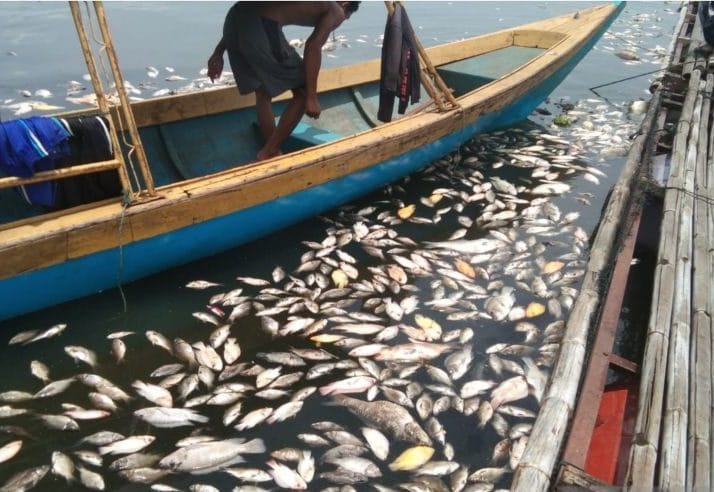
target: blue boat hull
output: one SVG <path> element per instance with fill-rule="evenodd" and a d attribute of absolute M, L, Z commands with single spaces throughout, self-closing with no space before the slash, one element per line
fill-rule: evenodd
<path fill-rule="evenodd" d="M 7 300 L 0 309 L 0 319 L 5 319 L 92 294 L 151 275 L 182 264 L 218 253 L 261 237 L 350 201 L 418 170 L 432 161 L 449 153 L 477 134 L 491 131 L 512 125 L 525 119 L 563 80 L 592 47 L 617 15 L 612 15 L 607 23 L 568 61 L 543 82 L 521 97 L 499 111 L 482 115 L 474 122 L 455 132 L 426 145 L 347 176 L 255 206 L 176 230 L 165 234 L 67 261 L 0 281 L 0 298 Z"/>

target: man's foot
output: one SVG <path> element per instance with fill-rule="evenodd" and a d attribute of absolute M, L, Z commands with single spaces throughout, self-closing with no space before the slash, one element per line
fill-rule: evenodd
<path fill-rule="evenodd" d="M 258 152 L 256 161 L 261 161 L 269 159 L 278 156 L 282 155 L 282 153 L 279 149 L 274 151 L 272 150 L 260 149 L 262 150 Z"/>

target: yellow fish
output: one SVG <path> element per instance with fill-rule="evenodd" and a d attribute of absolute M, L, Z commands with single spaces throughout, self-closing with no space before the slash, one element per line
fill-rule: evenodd
<path fill-rule="evenodd" d="M 429 200 L 430 202 L 435 205 L 443 198 L 443 195 L 437 193 L 430 195 Z"/>
<path fill-rule="evenodd" d="M 420 328 L 424 331 L 426 335 L 429 340 L 436 340 L 440 338 L 442 334 L 442 329 L 440 325 L 436 321 L 431 318 L 424 316 L 420 314 L 415 314 L 415 321 Z"/>
<path fill-rule="evenodd" d="M 310 339 L 319 344 L 322 343 L 333 343 L 345 337 L 341 335 L 331 334 L 321 334 L 310 337 Z"/>
<path fill-rule="evenodd" d="M 474 268 L 468 263 L 458 258 L 454 262 L 456 267 L 459 272 L 463 274 L 472 279 L 476 277 L 476 272 Z"/>
<path fill-rule="evenodd" d="M 403 470 L 414 470 L 420 467 L 429 461 L 434 453 L 434 449 L 428 446 L 415 446 L 406 450 L 396 458 L 393 462 L 389 464 L 389 468 L 394 471 Z"/>
<path fill-rule="evenodd" d="M 406 206 L 399 209 L 397 213 L 398 217 L 404 220 L 405 220 L 411 217 L 414 213 L 416 209 L 416 205 L 412 204 L 407 206 Z"/>
<path fill-rule="evenodd" d="M 343 288 L 348 285 L 349 281 L 347 274 L 341 269 L 337 268 L 331 272 L 331 277 L 334 283 L 337 288 Z"/>
<path fill-rule="evenodd" d="M 543 304 L 532 302 L 527 306 L 526 311 L 526 317 L 530 318 L 538 316 L 545 312 L 546 308 Z"/>
<path fill-rule="evenodd" d="M 550 261 L 552 262 L 548 262 L 544 265 L 542 270 L 544 274 L 549 274 L 554 273 L 560 270 L 564 265 L 564 263 L 560 261 Z"/>

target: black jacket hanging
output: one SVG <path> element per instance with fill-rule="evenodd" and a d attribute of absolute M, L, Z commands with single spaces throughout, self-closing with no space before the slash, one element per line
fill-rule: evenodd
<path fill-rule="evenodd" d="M 399 97 L 398 113 L 403 115 L 408 104 L 418 102 L 420 98 L 420 82 L 419 73 L 420 67 L 416 39 L 411 25 L 405 10 L 399 3 L 395 3 L 394 11 L 388 16 L 384 35 L 381 59 L 380 93 L 378 115 L 380 121 L 387 122 L 391 121 L 394 105 L 394 98 Z"/>

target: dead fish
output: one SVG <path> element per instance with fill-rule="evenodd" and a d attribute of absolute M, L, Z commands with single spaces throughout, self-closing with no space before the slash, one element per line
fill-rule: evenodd
<path fill-rule="evenodd" d="M 286 466 L 273 460 L 269 460 L 266 464 L 270 467 L 269 473 L 273 478 L 276 484 L 281 488 L 297 490 L 306 490 L 308 486 L 304 479 L 297 472 Z"/>
<path fill-rule="evenodd" d="M 43 362 L 36 360 L 32 360 L 30 366 L 31 370 L 31 374 L 45 383 L 47 383 L 50 381 L 49 372 L 49 368 Z"/>
<path fill-rule="evenodd" d="M 27 341 L 23 342 L 23 346 L 24 345 L 36 342 L 45 339 L 51 338 L 57 336 L 63 332 L 66 328 L 68 324 L 60 323 L 62 324 L 57 324 L 43 331 L 38 333 Z"/>
<path fill-rule="evenodd" d="M 40 390 L 33 396 L 36 398 L 44 398 L 56 395 L 63 392 L 76 380 L 73 377 L 55 381 L 48 384 Z"/>
<path fill-rule="evenodd" d="M 42 421 L 46 426 L 52 429 L 65 431 L 68 430 L 70 431 L 79 430 L 79 426 L 77 422 L 73 419 L 67 416 L 63 415 L 37 414 L 36 417 Z"/>
<path fill-rule="evenodd" d="M 50 469 L 50 465 L 43 465 L 24 470 L 15 474 L 6 481 L 4 485 L 0 487 L 0 491 L 5 492 L 25 491 L 34 488 L 44 477 Z"/>
<path fill-rule="evenodd" d="M 0 448 L 0 463 L 7 461 L 13 458 L 20 450 L 22 448 L 23 442 L 22 440 L 16 440 L 7 443 Z"/>
<path fill-rule="evenodd" d="M 115 441 L 100 447 L 98 450 L 101 455 L 112 454 L 126 454 L 135 453 L 147 447 L 155 440 L 155 436 L 147 435 L 137 435 Z"/>
<path fill-rule="evenodd" d="M 120 338 L 112 339 L 111 348 L 112 346 L 112 353 L 117 363 L 121 363 L 124 359 L 125 354 L 127 349 L 125 344 Z"/>
<path fill-rule="evenodd" d="M 137 379 L 132 385 L 138 394 L 154 404 L 164 407 L 172 407 L 173 403 L 173 399 L 171 393 L 166 389 L 156 385 L 145 383 Z"/>
<path fill-rule="evenodd" d="M 505 245 L 502 241 L 495 239 L 481 238 L 483 239 L 469 240 L 458 240 L 439 242 L 425 242 L 429 247 L 447 249 L 463 253 L 474 254 L 482 254 L 491 252 Z"/>
<path fill-rule="evenodd" d="M 242 461 L 241 454 L 260 454 L 266 451 L 265 445 L 261 439 L 254 439 L 250 441 L 240 438 L 218 441 L 203 442 L 179 448 L 159 461 L 159 467 L 171 470 L 199 474 L 209 473 L 223 467 Z"/>
<path fill-rule="evenodd" d="M 406 409 L 396 404 L 386 401 L 380 401 L 366 402 L 342 395 L 333 395 L 335 405 L 344 406 L 368 424 L 391 435 L 396 439 L 419 444 L 431 444 L 431 439 Z"/>
<path fill-rule="evenodd" d="M 266 420 L 270 415 L 273 411 L 273 409 L 269 407 L 264 407 L 252 411 L 245 415 L 241 420 L 235 427 L 237 430 L 241 431 L 252 428 Z"/>
<path fill-rule="evenodd" d="M 63 453 L 58 451 L 53 451 L 51 458 L 52 467 L 51 469 L 52 473 L 63 478 L 68 482 L 74 480 L 74 474 L 75 466 L 70 457 Z"/>
<path fill-rule="evenodd" d="M 38 328 L 37 329 L 29 330 L 20 332 L 15 335 L 9 340 L 8 345 L 13 345 L 27 342 L 37 335 L 39 332 Z"/>
<path fill-rule="evenodd" d="M 197 280 L 193 281 L 189 281 L 184 287 L 192 289 L 203 290 L 212 287 L 219 286 L 222 284 L 209 281 L 201 280 Z"/>
<path fill-rule="evenodd" d="M 152 330 L 146 330 L 145 335 L 152 345 L 161 347 L 171 354 L 173 353 L 171 344 L 167 338 L 162 334 Z"/>
<path fill-rule="evenodd" d="M 378 381 L 374 378 L 365 376 L 356 376 L 333 382 L 320 387 L 319 391 L 321 395 L 356 393 L 363 392 L 375 385 Z"/>
<path fill-rule="evenodd" d="M 85 487 L 94 490 L 105 490 L 105 483 L 103 477 L 98 473 L 88 469 L 81 466 L 77 466 L 76 468 L 78 472 L 80 481 Z"/>
<path fill-rule="evenodd" d="M 192 426 L 198 423 L 205 423 L 209 421 L 208 417 L 204 416 L 193 410 L 180 408 L 150 407 L 145 407 L 134 412 L 134 415 L 140 419 L 156 427 L 165 428 L 171 428 L 183 426 Z"/>
<path fill-rule="evenodd" d="M 504 381 L 491 392 L 491 405 L 495 411 L 502 403 L 505 403 L 519 400 L 528 396 L 529 392 L 526 380 L 523 376 L 516 376 Z"/>
<path fill-rule="evenodd" d="M 243 276 L 240 276 L 235 279 L 250 286 L 256 286 L 260 287 L 270 285 L 269 281 L 263 279 L 252 277 Z"/>

